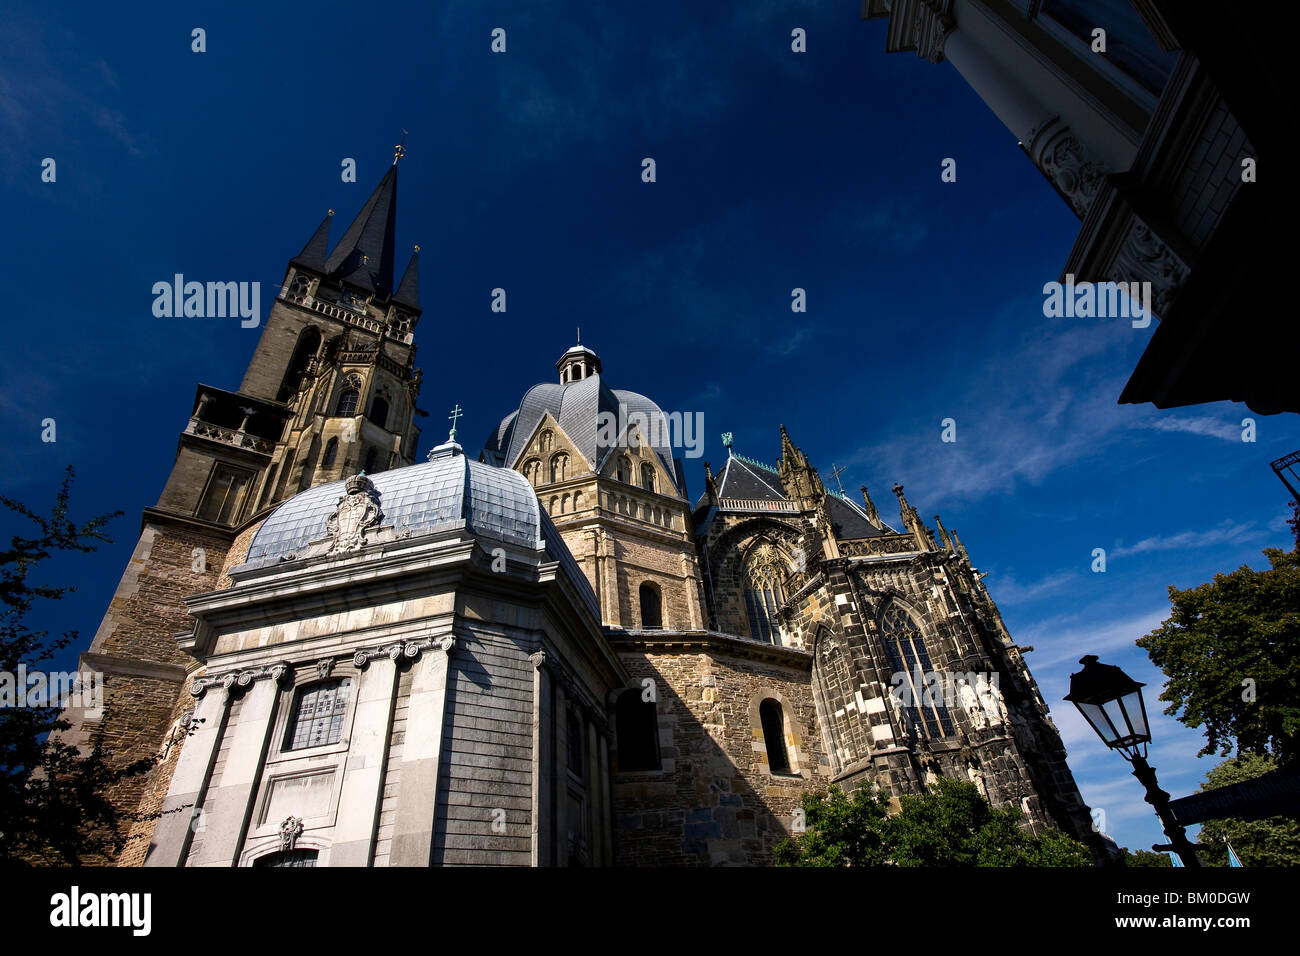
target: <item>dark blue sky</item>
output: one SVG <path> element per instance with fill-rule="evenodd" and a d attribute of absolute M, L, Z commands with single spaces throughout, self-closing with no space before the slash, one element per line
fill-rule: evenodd
<path fill-rule="evenodd" d="M 1118 319 L 1044 319 L 1042 285 L 1057 278 L 1079 223 L 952 67 L 884 53 L 884 23 L 860 21 L 858 2 L 770 2 L 726 6 L 499 3 L 94 5 L 21 3 L 7 14 L 0 72 L 0 256 L 9 305 L 0 368 L 5 493 L 44 508 L 69 462 L 78 468 L 73 502 L 80 516 L 122 508 L 111 548 L 51 565 L 51 580 L 79 582 L 79 591 L 40 620 L 92 636 L 134 544 L 141 508 L 157 502 L 198 382 L 235 389 L 261 332 L 231 319 L 157 319 L 150 287 L 178 272 L 198 281 L 261 281 L 264 314 L 292 257 L 332 206 L 337 237 L 386 169 L 401 129 L 410 130 L 399 176 L 398 265 L 420 243 L 424 316 L 417 333 L 427 411 L 421 453 L 445 437 L 445 412 L 457 402 L 467 411 L 459 436 L 471 451 L 582 331 L 613 386 L 645 392 L 667 410 L 705 413 L 706 459 L 723 462 L 720 432 L 734 432 L 737 452 L 772 461 L 782 422 L 828 478 L 832 461 L 846 466 L 845 489 L 867 483 L 890 521 L 896 480 L 927 519 L 937 511 L 961 535 L 1028 658 L 1065 738 L 1084 793 L 1120 844 L 1138 847 L 1163 839 L 1137 784 L 1060 700 L 1078 656 L 1093 651 L 1151 685 L 1150 705 L 1163 677 L 1131 643 L 1166 617 L 1166 585 L 1192 586 L 1288 543 L 1285 493 L 1267 463 L 1300 445 L 1293 417 L 1262 418 L 1229 403 L 1166 412 L 1114 403 L 1150 334 Z M 1162 718 L 1152 761 L 1175 796 L 1194 790 L 1214 761 L 1196 758 L 1200 735 Z M 808 313 L 790 312 L 791 288 L 807 289 Z M 489 52 L 492 28 L 507 29 L 507 53 Z M 508 313 L 488 310 L 494 287 L 507 289 Z M 792 28 L 807 30 L 807 54 L 790 52 Z M 343 158 L 357 159 L 358 183 L 340 182 Z M 943 158 L 957 159 L 957 183 L 939 181 Z M 687 465 L 692 497 L 701 491 L 702 462 Z M 942 419 L 957 420 L 957 443 L 940 442 Z M 42 419 L 57 420 L 57 443 L 40 442 Z M 1108 549 L 1107 573 L 1089 571 L 1096 547 Z M 657 183 L 641 182 L 642 158 L 657 160 Z M 191 52 L 192 28 L 206 29 L 207 53 Z M 1240 441 L 1245 416 L 1257 418 L 1257 442 Z M 43 158 L 57 161 L 57 183 L 41 182 Z"/>

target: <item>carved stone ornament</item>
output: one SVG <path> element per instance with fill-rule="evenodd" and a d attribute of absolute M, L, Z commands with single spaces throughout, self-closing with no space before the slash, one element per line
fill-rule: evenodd
<path fill-rule="evenodd" d="M 292 666 L 285 662 L 280 662 L 275 664 L 229 672 L 222 675 L 198 678 L 191 683 L 190 694 L 195 698 L 201 698 L 210 687 L 220 686 L 230 695 L 237 687 L 241 690 L 248 688 L 255 681 L 268 678 L 281 685 L 292 672 Z"/>
<path fill-rule="evenodd" d="M 348 479 L 345 486 L 346 494 L 339 499 L 336 509 L 327 519 L 326 530 L 331 540 L 330 553 L 349 553 L 357 551 L 364 545 L 366 532 L 379 524 L 382 514 L 377 498 L 375 486 L 363 473 Z"/>
<path fill-rule="evenodd" d="M 399 641 L 393 643 L 356 651 L 353 657 L 354 665 L 363 670 L 371 660 L 385 657 L 396 662 L 403 659 L 414 661 L 426 650 L 437 648 L 448 654 L 454 649 L 456 641 L 454 637 L 449 635 L 439 639 L 429 638 L 403 642 Z"/>
<path fill-rule="evenodd" d="M 1027 147 L 1031 158 L 1048 179 L 1052 182 L 1080 218 L 1084 217 L 1101 188 L 1105 173 L 1103 167 L 1085 152 L 1083 145 L 1071 129 L 1057 117 L 1053 118 L 1031 132 Z"/>
<path fill-rule="evenodd" d="M 315 663 L 318 678 L 323 680 L 329 678 L 335 665 L 335 660 L 332 658 L 322 658 Z"/>
<path fill-rule="evenodd" d="M 987 725 L 987 716 L 975 689 L 964 679 L 960 679 L 958 683 L 957 691 L 959 704 L 969 717 L 975 729 L 980 730 L 985 729 Z"/>
<path fill-rule="evenodd" d="M 1152 295 L 1152 310 L 1158 318 L 1164 316 L 1183 285 L 1188 272 L 1186 263 L 1142 221 L 1135 218 L 1122 244 L 1111 272 L 1114 279 L 1121 281 L 1150 282 Z"/>
<path fill-rule="evenodd" d="M 303 832 L 304 828 L 303 821 L 299 818 L 290 815 L 280 824 L 279 831 L 282 852 L 290 852 L 295 849 L 297 841 Z"/>

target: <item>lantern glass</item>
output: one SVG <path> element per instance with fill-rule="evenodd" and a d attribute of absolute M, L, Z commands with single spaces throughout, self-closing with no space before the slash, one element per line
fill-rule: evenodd
<path fill-rule="evenodd" d="M 1102 706 L 1096 703 L 1078 701 L 1076 705 L 1081 713 L 1107 746 L 1113 746 L 1119 735 L 1111 722 L 1107 717 Z"/>

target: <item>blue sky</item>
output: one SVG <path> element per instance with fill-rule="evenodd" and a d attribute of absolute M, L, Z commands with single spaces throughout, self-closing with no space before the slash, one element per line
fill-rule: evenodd
<path fill-rule="evenodd" d="M 329 207 L 336 209 L 335 240 L 386 168 L 401 129 L 410 130 L 399 179 L 399 266 L 421 244 L 424 450 L 443 439 L 446 409 L 462 405 L 461 440 L 475 447 L 582 330 L 612 385 L 648 393 L 665 409 L 705 413 L 706 459 L 722 463 L 721 432 L 733 431 L 738 453 L 773 461 L 782 422 L 828 478 L 832 461 L 846 467 L 845 489 L 867 483 L 890 521 L 896 480 L 928 521 L 935 512 L 960 533 L 1030 663 L 1066 741 L 1084 795 L 1123 846 L 1164 840 L 1137 783 L 1061 700 L 1078 657 L 1093 652 L 1151 685 L 1150 706 L 1163 677 L 1132 644 L 1167 614 L 1166 585 L 1191 586 L 1246 563 L 1263 567 L 1262 547 L 1287 545 L 1286 493 L 1267 463 L 1300 445 L 1293 417 L 1261 417 L 1230 403 L 1167 411 L 1115 403 L 1150 334 L 1118 319 L 1044 319 L 1042 285 L 1057 278 L 1079 223 L 953 68 L 884 52 L 884 23 L 860 21 L 858 2 L 836 3 L 760 2 L 719 10 L 674 3 L 593 9 L 582 3 L 262 4 L 19 5 L 6 16 L 6 57 L 0 61 L 0 254 L 10 315 L 0 356 L 0 435 L 8 460 L 0 491 L 43 508 L 71 462 L 79 515 L 122 509 L 110 548 L 50 565 L 49 578 L 80 587 L 41 621 L 92 635 L 133 547 L 141 508 L 157 502 L 198 382 L 235 389 L 261 332 L 231 319 L 155 319 L 151 286 L 179 272 L 199 281 L 261 281 L 265 312 L 285 269 Z M 1152 761 L 1172 794 L 1192 792 L 1215 761 L 1195 758 L 1201 734 L 1160 717 Z M 692 497 L 702 489 L 702 459 L 687 464 Z M 493 288 L 507 289 L 508 313 L 488 311 Z M 489 52 L 492 28 L 507 29 L 507 53 Z M 792 28 L 807 30 L 807 54 L 790 52 Z M 808 312 L 790 312 L 792 288 L 806 289 Z M 357 159 L 358 183 L 340 182 L 345 157 Z M 957 182 L 939 181 L 943 158 L 957 159 Z M 657 183 L 641 182 L 642 158 L 657 160 Z M 192 28 L 206 29 L 207 53 L 191 52 Z M 1108 551 L 1107 573 L 1089 571 L 1096 547 Z M 957 421 L 957 442 L 940 442 L 942 419 Z M 40 181 L 43 158 L 57 160 L 57 182 Z M 56 419 L 57 442 L 40 441 L 42 419 Z M 1245 416 L 1257 420 L 1256 442 L 1240 441 Z"/>

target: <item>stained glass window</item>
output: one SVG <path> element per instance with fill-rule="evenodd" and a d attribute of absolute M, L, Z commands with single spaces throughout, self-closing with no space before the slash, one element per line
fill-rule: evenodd
<path fill-rule="evenodd" d="M 891 683 L 897 688 L 894 692 L 902 697 L 903 711 L 910 725 L 919 726 L 927 737 L 935 738 L 954 735 L 955 731 L 939 686 L 926 680 L 934 681 L 934 672 L 922 633 L 909 614 L 897 603 L 891 602 L 880 615 L 879 624 L 886 657 L 893 672 Z M 901 674 L 901 686 L 894 678 Z"/>

